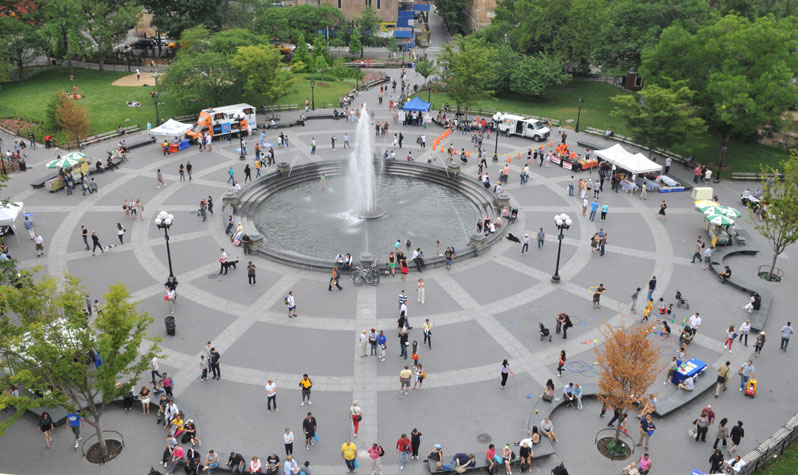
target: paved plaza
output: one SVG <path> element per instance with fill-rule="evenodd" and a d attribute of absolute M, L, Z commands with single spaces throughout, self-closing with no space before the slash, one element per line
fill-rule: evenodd
<path fill-rule="evenodd" d="M 696 236 L 704 234 L 702 216 L 695 211 L 689 193 L 649 194 L 647 200 L 605 188 L 599 200 L 610 204 L 606 221 L 583 218 L 580 200 L 567 196 L 571 171 L 532 165 L 529 184 L 521 185 L 518 177 L 525 160 L 512 160 L 508 191 L 521 214 L 509 232 L 533 237 L 530 253 L 521 256 L 520 244 L 504 240 L 475 259 L 455 260 L 452 270 L 432 269 L 423 273 L 427 288 L 425 305 L 417 303 L 414 283 L 419 276 L 412 268 L 407 282 L 385 276 L 378 287 L 354 287 L 349 278 L 342 278 L 343 291 L 327 292 L 328 274 L 282 266 L 256 257 L 257 286 L 247 286 L 246 257 L 224 232 L 228 211 L 222 204 L 229 165 L 243 185 L 243 165 L 233 143 L 215 142 L 211 152 L 201 152 L 195 147 L 165 158 L 156 144 L 134 150 L 120 169 L 94 176 L 99 185 L 99 197 L 31 189 L 29 184 L 52 174 L 44 165 L 56 152 L 29 148 L 29 171 L 14 176 L 4 194 L 24 202 L 46 244 L 45 256 L 38 258 L 25 233 L 5 241 L 23 268 L 59 277 L 66 271 L 81 278 L 92 298 L 100 298 L 111 282 L 124 282 L 141 310 L 155 317 L 148 334 L 162 338 L 166 356 L 160 367 L 174 377 L 176 404 L 198 425 L 202 456 L 214 448 L 224 463 L 231 450 L 264 458 L 273 451 L 283 458 L 282 432 L 288 427 L 295 433 L 297 461 L 310 460 L 314 475 L 345 473 L 339 446 L 353 434 L 348 409 L 356 399 L 364 412 L 357 440 L 361 473 L 370 473 L 365 450 L 373 441 L 385 446 L 384 474 L 400 473 L 394 447 L 399 435 L 417 428 L 423 433 L 421 451 L 424 455 L 440 442 L 447 459 L 456 452 L 472 452 L 482 459 L 489 440 L 499 447 L 521 439 L 546 380 L 554 379 L 558 396 L 566 383 L 596 384 L 594 348 L 600 344 L 600 323 L 634 325 L 640 318 L 629 313 L 629 296 L 656 275 L 658 283 L 654 296 L 672 304 L 678 288 L 703 318 L 703 325 L 687 353 L 712 365 L 704 377 L 715 379 L 715 368 L 730 359 L 735 375 L 717 400 L 709 391 L 665 418 L 656 418 L 657 431 L 651 442 L 652 474 L 689 474 L 692 468 L 707 470 L 717 422 L 710 429 L 708 443 L 694 442 L 686 433 L 702 408 L 711 403 L 718 419 L 744 420 L 746 433 L 738 453 L 745 454 L 779 429 L 794 413 L 798 383 L 791 368 L 797 348 L 779 352 L 779 332 L 798 303 L 793 281 L 798 269 L 792 248 L 778 261 L 787 278 L 770 288 L 775 292 L 767 325 L 768 343 L 755 361 L 759 392 L 754 400 L 739 393 L 736 369 L 753 354 L 753 340 L 747 348 L 735 341 L 732 355 L 722 348 L 726 328 L 744 322 L 746 296 L 690 260 Z M 23 418 L 0 439 L 0 472 L 34 474 L 67 473 L 143 474 L 160 460 L 166 433 L 149 417 L 114 407 L 103 417 L 105 429 L 122 432 L 127 445 L 121 457 L 102 468 L 87 463 L 73 450 L 67 429 L 56 430 L 53 449 L 46 449 L 32 417 Z M 556 455 L 533 461 L 533 473 L 546 473 L 563 461 L 571 474 L 619 474 L 625 463 L 608 461 L 597 452 L 593 441 L 610 417 L 599 418 L 600 403 L 586 397 L 583 411 L 561 407 L 551 416 L 559 440 Z M 355 123 L 321 118 L 287 130 L 290 147 L 276 150 L 277 160 L 295 165 L 348 158 L 349 150 L 330 148 L 330 137 L 354 133 Z M 420 346 L 420 357 L 428 376 L 421 390 L 400 398 L 398 373 L 409 360 L 400 359 L 396 335 L 397 297 L 403 288 L 409 293 L 410 340 L 422 340 L 421 324 L 428 318 L 434 326 L 432 349 Z M 442 167 L 442 154 L 418 149 L 415 137 L 424 132 L 429 144 L 443 129 L 394 126 L 387 105 L 376 108 L 376 90 L 362 93 L 356 104 L 372 104 L 377 119 L 390 122 L 389 135 L 377 139 L 378 150 L 391 146 L 392 133 L 401 131 L 419 163 L 434 156 Z M 179 282 L 175 336 L 166 336 L 162 318 L 170 313 L 162 285 L 169 273 L 163 236 L 152 221 L 161 209 L 174 214 L 171 243 L 172 263 Z M 761 255 L 725 259 L 737 276 L 754 282 L 756 267 L 771 260 L 768 245 L 743 218 L 737 226 L 749 232 Z M 388 338 L 388 359 L 360 358 L 359 331 L 372 327 L 384 330 Z M 126 226 L 125 244 L 93 257 L 85 250 L 79 231 L 82 224 L 109 243 L 116 242 L 116 222 Z M 221 354 L 221 380 L 200 382 L 199 355 L 209 339 Z M 553 215 L 567 212 L 574 221 L 563 242 L 560 284 L 550 283 L 558 250 Z M 525 153 L 532 143 L 525 139 L 501 137 L 498 148 L 502 161 L 488 164 L 490 175 L 497 178 L 508 154 Z M 538 339 L 538 321 L 553 331 L 558 313 L 568 313 L 574 324 L 566 341 L 556 334 L 551 342 Z M 309 409 L 318 420 L 319 442 L 307 452 L 301 445 L 301 421 Z M 744 183 L 722 182 L 713 186 L 722 204 L 737 206 Z M 277 382 L 279 411 L 267 414 L 264 386 L 269 377 Z M 313 406 L 300 406 L 299 380 L 304 372 L 313 379 Z M 124 199 L 142 199 L 144 220 L 124 219 L 122 205 Z M 592 255 L 589 238 L 601 227 L 609 234 L 605 256 Z M 219 247 L 243 262 L 227 275 L 218 275 Z M 213 195 L 216 211 L 205 223 L 196 215 L 200 200 Z M 600 309 L 592 310 L 589 288 L 603 283 L 607 290 Z M 289 320 L 282 299 L 293 289 L 300 317 Z M 663 365 L 676 353 L 677 335 L 660 344 Z M 664 373 L 650 389 L 661 399 L 676 391 L 672 384 L 663 385 Z M 568 144 L 574 149 L 578 140 L 611 145 L 602 139 L 568 131 Z M 513 372 L 505 389 L 500 389 L 500 362 L 507 357 Z M 475 154 L 469 135 L 456 135 L 446 140 Z M 193 166 L 193 181 L 179 182 L 177 169 L 189 160 Z M 555 373 L 559 354 L 564 348 L 571 366 L 559 379 Z M 405 473 L 429 473 L 426 463 L 408 460 Z M 104 158 L 110 142 L 87 148 L 89 158 Z M 393 242 L 373 243 L 372 253 L 384 260 Z M 693 173 L 676 164 L 670 173 L 687 181 Z M 655 217 L 661 198 L 668 202 L 667 221 Z M 539 250 L 533 238 L 541 226 L 546 233 L 546 244 Z M 462 173 L 476 177 L 476 159 L 471 159 Z M 156 170 L 162 169 L 167 186 L 156 188 Z M 675 332 L 688 311 L 676 307 Z M 630 418 L 629 433 L 637 441 L 637 419 Z M 311 136 L 319 143 L 317 154 L 310 156 Z M 140 133 L 127 137 L 129 143 L 145 137 Z M 294 113 L 282 113 L 282 121 L 292 120 Z M 582 171 L 576 178 L 598 177 Z M 493 135 L 484 145 L 492 152 Z M 466 243 L 440 243 L 462 248 Z"/>

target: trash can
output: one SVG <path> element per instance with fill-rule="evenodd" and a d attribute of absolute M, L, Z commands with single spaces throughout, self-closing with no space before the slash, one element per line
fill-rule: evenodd
<path fill-rule="evenodd" d="M 168 336 L 175 336 L 176 329 L 175 318 L 173 315 L 169 315 L 171 316 L 166 316 L 164 321 L 165 321 L 166 332 Z"/>
<path fill-rule="evenodd" d="M 25 160 L 19 160 L 18 162 L 19 170 L 24 172 L 25 170 L 26 172 L 27 168 Z"/>

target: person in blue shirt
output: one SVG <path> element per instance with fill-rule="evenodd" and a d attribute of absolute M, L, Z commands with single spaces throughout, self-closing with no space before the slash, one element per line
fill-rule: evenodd
<path fill-rule="evenodd" d="M 382 330 L 380 330 L 378 336 L 377 343 L 380 349 L 380 356 L 379 354 L 380 361 L 385 361 L 385 357 L 386 353 L 387 345 L 386 346 L 387 339 Z"/>
<path fill-rule="evenodd" d="M 595 198 L 591 206 L 591 210 L 589 218 L 590 221 L 594 221 L 595 216 L 597 212 L 599 205 L 598 201 Z"/>
<path fill-rule="evenodd" d="M 606 216 L 608 211 L 608 207 L 609 207 L 607 202 L 605 202 L 602 207 L 601 210 L 601 214 L 600 219 L 602 220 L 606 220 Z"/>
<path fill-rule="evenodd" d="M 75 449 L 79 448 L 79 443 L 81 440 L 80 433 L 81 425 L 82 427 L 85 423 L 78 410 L 67 414 L 66 418 L 68 423 L 67 425 L 72 431 L 75 436 Z"/>

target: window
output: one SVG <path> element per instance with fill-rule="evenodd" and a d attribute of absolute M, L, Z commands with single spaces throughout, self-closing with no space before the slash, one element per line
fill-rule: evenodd
<path fill-rule="evenodd" d="M 341 1 L 342 0 L 338 0 L 338 8 L 340 9 L 342 8 Z"/>
<path fill-rule="evenodd" d="M 634 86 L 639 88 L 643 86 L 643 78 L 639 76 L 635 76 Z"/>
<path fill-rule="evenodd" d="M 379 10 L 381 6 L 381 0 L 377 0 L 377 7 L 375 7 Z"/>

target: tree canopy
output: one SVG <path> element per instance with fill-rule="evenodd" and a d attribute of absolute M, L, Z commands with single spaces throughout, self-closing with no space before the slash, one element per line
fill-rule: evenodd
<path fill-rule="evenodd" d="M 467 109 L 483 96 L 494 94 L 492 87 L 494 83 L 495 50 L 474 37 L 457 36 L 449 43 L 443 45 L 443 51 L 438 61 L 444 70 L 448 93 L 459 105 Z"/>
<path fill-rule="evenodd" d="M 218 31 L 223 27 L 224 15 L 230 0 L 139 0 L 142 5 L 153 14 L 152 24 L 162 33 L 172 38 L 180 38 L 184 31 L 196 25 L 204 25 L 212 31 Z"/>

